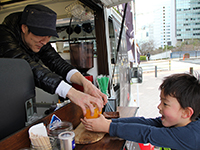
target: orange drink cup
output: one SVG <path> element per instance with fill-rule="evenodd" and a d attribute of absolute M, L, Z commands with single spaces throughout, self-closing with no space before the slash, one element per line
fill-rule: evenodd
<path fill-rule="evenodd" d="M 99 116 L 102 112 L 102 109 L 100 112 L 99 110 L 97 106 L 98 105 L 93 104 L 94 108 L 94 114 L 95 115 L 91 116 L 91 112 L 89 108 L 86 109 L 86 112 L 85 117 L 88 119 L 98 118 Z"/>

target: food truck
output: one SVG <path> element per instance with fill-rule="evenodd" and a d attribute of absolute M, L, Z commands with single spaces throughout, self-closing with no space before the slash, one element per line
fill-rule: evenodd
<path fill-rule="evenodd" d="M 53 10 L 57 13 L 57 31 L 60 38 L 52 37 L 50 41 L 52 45 L 64 59 L 76 67 L 83 74 L 97 86 L 98 86 L 96 80 L 100 74 L 109 78 L 108 92 L 110 103 L 115 111 L 117 106 L 128 106 L 130 98 L 130 70 L 127 50 L 126 41 L 126 27 L 122 28 L 123 32 L 119 42 L 119 39 L 122 21 L 122 16 L 115 10 L 111 7 L 119 4 L 129 2 L 127 1 L 118 1 L 114 2 L 100 1 L 85 1 L 61 0 L 57 1 L 47 0 L 37 1 L 39 0 L 21 1 L 15 1 L 9 0 L 1 3 L 0 18 L 1 23 L 5 17 L 12 12 L 22 11 L 27 4 L 43 4 Z M 64 100 L 56 95 L 49 94 L 38 88 L 36 88 L 36 93 L 35 102 L 37 106 L 37 113 L 42 114 L 54 103 L 58 103 L 58 99 Z M 82 49 L 82 51 L 77 52 L 77 48 Z M 83 47 L 88 47 L 86 52 Z M 33 103 L 31 100 L 27 103 Z M 79 89 L 76 85 L 72 85 Z M 117 48 L 119 49 L 117 53 Z M 33 112 L 29 110 L 28 112 Z"/>
<path fill-rule="evenodd" d="M 16 1 L 12 0 L 1 1 L 0 14 L 0 21 L 2 22 L 7 15 L 13 12 L 22 11 L 27 4 L 42 4 L 54 10 L 57 14 L 57 22 L 56 27 L 59 38 L 53 37 L 51 38 L 50 42 L 59 54 L 67 61 L 73 65 L 89 80 L 98 87 L 97 78 L 102 75 L 109 78 L 108 86 L 107 90 L 109 103 L 110 105 L 105 107 L 105 111 L 117 111 L 118 106 L 124 107 L 128 106 L 130 99 L 130 71 L 126 41 L 126 28 L 123 21 L 123 17 L 115 10 L 111 7 L 124 3 L 128 3 L 128 0 L 118 1 L 96 0 L 55 0 L 21 0 Z M 37 113 L 37 119 L 41 119 L 39 115 L 45 116 L 44 113 L 50 114 L 53 112 L 46 112 L 55 104 L 59 102 L 68 103 L 69 100 L 62 99 L 56 95 L 51 95 L 37 88 L 36 89 L 36 94 L 35 98 L 30 99 L 25 103 L 26 109 L 28 126 L 36 121 L 32 118 Z M 78 121 L 71 120 L 75 128 L 78 124 Z M 82 88 L 76 85 L 71 85 L 80 90 Z M 73 108 L 68 108 L 68 112 L 70 110 L 74 111 Z M 49 121 L 50 117 L 46 115 L 47 119 Z M 77 107 L 72 104 L 71 103 L 72 107 Z"/>

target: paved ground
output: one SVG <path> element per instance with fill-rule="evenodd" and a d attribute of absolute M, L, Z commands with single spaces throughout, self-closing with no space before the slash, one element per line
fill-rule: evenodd
<path fill-rule="evenodd" d="M 185 62 L 187 61 L 172 60 L 171 63 L 171 71 L 165 71 L 157 72 L 157 77 L 155 77 L 155 72 L 147 73 L 143 73 L 143 82 L 140 84 L 132 84 L 131 87 L 131 99 L 130 106 L 132 106 L 134 105 L 133 100 L 135 99 L 137 102 L 139 107 L 138 116 L 151 117 L 155 117 L 159 116 L 159 113 L 157 107 L 160 101 L 159 98 L 160 92 L 158 89 L 160 84 L 161 84 L 164 77 L 175 73 L 188 72 L 190 71 L 190 67 L 193 67 L 194 72 L 200 72 L 200 64 L 194 64 Z M 150 60 L 149 62 L 145 62 L 147 63 L 151 63 Z"/>
<path fill-rule="evenodd" d="M 155 77 L 155 72 L 147 73 L 143 73 L 143 82 L 140 84 L 132 84 L 131 87 L 131 101 L 129 105 L 131 106 L 135 106 L 134 99 L 137 101 L 139 108 L 137 115 L 138 116 L 143 116 L 146 118 L 152 118 L 159 116 L 159 112 L 157 108 L 158 105 L 160 101 L 159 94 L 160 96 L 160 92 L 158 89 L 160 84 L 161 84 L 164 77 L 170 75 L 170 74 L 179 73 L 189 72 L 190 71 L 190 67 L 193 67 L 194 72 L 200 72 L 200 59 L 199 61 L 199 65 L 196 60 L 194 65 L 194 63 L 187 63 L 187 61 L 172 60 L 171 63 L 171 71 L 165 71 L 157 72 L 157 77 Z M 136 145 L 129 147 L 129 150 L 137 149 L 137 144 L 135 148 L 134 146 Z M 157 147 L 153 149 L 155 150 L 159 150 L 159 148 Z M 147 62 L 145 63 L 151 63 L 151 61 Z"/>

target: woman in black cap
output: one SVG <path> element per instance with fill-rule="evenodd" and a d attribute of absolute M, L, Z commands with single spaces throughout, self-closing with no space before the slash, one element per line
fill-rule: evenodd
<path fill-rule="evenodd" d="M 32 5 L 27 5 L 23 12 L 12 13 L 5 18 L 3 22 L 0 26 L 0 58 L 18 58 L 25 59 L 29 63 L 34 75 L 35 85 L 40 88 L 49 93 L 54 94 L 55 93 L 64 98 L 68 97 L 71 101 L 78 105 L 82 108 L 84 115 L 86 112 L 86 107 L 90 108 L 93 115 L 94 112 L 92 108 L 94 106 L 90 103 L 96 103 L 100 110 L 107 102 L 107 98 L 105 94 L 104 94 L 89 81 L 76 70 L 73 66 L 69 64 L 63 59 L 61 57 L 50 44 L 49 41 L 52 36 L 58 37 L 56 30 L 56 24 L 57 14 L 52 10 L 47 7 L 37 4 Z M 76 90 L 68 83 L 75 83 L 84 86 L 84 93 Z M 46 67 L 44 67 L 39 63 L 38 63 L 40 59 Z M 103 103 L 102 98 L 104 101 Z"/>

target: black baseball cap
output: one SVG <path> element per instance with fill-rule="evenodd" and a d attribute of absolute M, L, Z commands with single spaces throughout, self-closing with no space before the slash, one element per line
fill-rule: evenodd
<path fill-rule="evenodd" d="M 24 9 L 23 14 L 22 12 L 21 22 L 19 23 L 27 25 L 30 31 L 31 32 L 36 35 L 39 36 L 52 36 L 59 37 L 56 30 L 56 24 L 57 14 L 52 10 L 45 6 L 38 4 L 30 4 L 32 5 L 27 5 Z"/>

